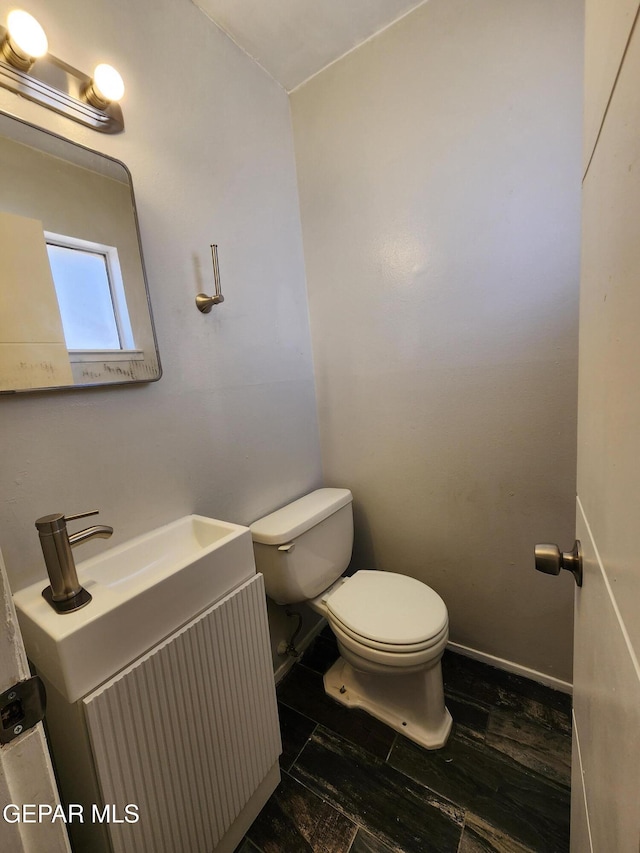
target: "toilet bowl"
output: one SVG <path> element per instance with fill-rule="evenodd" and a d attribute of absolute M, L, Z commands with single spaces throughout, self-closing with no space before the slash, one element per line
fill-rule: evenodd
<path fill-rule="evenodd" d="M 451 717 L 445 706 L 440 662 L 448 640 L 448 616 L 446 606 L 438 594 L 424 583 L 402 574 L 363 569 L 348 577 L 341 577 L 350 560 L 353 538 L 352 495 L 347 489 L 320 489 L 251 524 L 257 569 L 264 575 L 267 594 L 280 604 L 306 603 L 326 618 L 337 640 L 340 657 L 324 677 L 325 692 L 343 705 L 362 709 L 426 748 L 435 749 L 445 745 L 452 723 Z"/>

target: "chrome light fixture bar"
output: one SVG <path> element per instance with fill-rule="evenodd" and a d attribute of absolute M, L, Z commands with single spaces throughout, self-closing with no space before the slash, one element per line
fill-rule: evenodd
<path fill-rule="evenodd" d="M 10 34 L 11 20 L 8 28 L 0 26 L 0 86 L 97 131 L 112 134 L 124 130 L 123 114 L 117 101 L 125 90 L 120 75 L 109 66 L 97 66 L 93 79 L 47 52 L 47 41 L 44 32 L 32 17 L 31 22 L 36 25 L 36 50 L 43 49 L 44 55 L 33 55 L 34 48 L 27 47 L 22 40 Z M 26 13 L 20 13 L 30 18 Z"/>

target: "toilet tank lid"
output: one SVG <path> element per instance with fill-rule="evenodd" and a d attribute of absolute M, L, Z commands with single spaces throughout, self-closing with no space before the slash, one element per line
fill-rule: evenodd
<path fill-rule="evenodd" d="M 289 542 L 343 507 L 352 502 L 352 495 L 349 489 L 331 488 L 322 488 L 304 496 L 274 512 L 255 521 L 249 528 L 254 542 L 271 545 L 279 545 Z"/>

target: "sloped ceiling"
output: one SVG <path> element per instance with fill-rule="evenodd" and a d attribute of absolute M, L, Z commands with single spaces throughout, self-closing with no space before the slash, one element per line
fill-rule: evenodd
<path fill-rule="evenodd" d="M 193 0 L 193 2 L 289 92 L 322 69 L 420 4 L 425 0 Z"/>

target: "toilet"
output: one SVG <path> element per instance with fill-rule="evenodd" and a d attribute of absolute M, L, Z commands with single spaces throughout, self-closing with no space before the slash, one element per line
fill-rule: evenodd
<path fill-rule="evenodd" d="M 453 720 L 445 706 L 441 668 L 441 659 L 448 640 L 448 615 L 446 606 L 440 596 L 426 584 L 402 574 L 372 570 L 361 570 L 348 577 L 341 576 L 349 565 L 353 542 L 352 494 L 348 489 L 324 488 L 315 491 L 254 522 L 251 527 L 257 570 L 263 574 L 267 595 L 277 603 L 286 605 L 305 602 L 326 619 L 337 640 L 340 656 L 324 677 L 325 692 L 345 706 L 361 708 L 425 748 L 436 749 L 445 745 Z"/>

